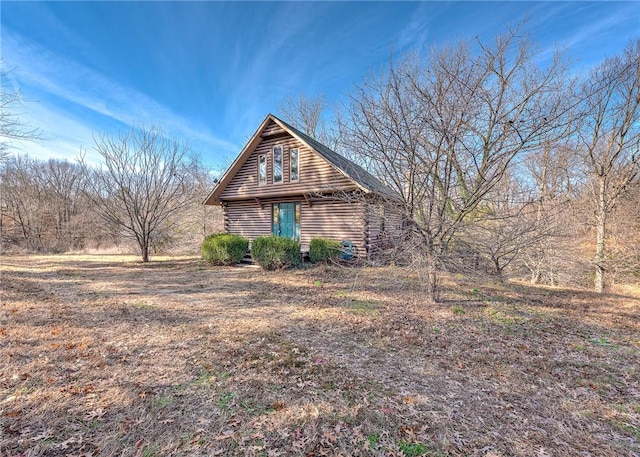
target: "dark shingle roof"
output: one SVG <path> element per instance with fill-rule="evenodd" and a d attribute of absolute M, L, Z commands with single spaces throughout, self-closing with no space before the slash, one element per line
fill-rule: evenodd
<path fill-rule="evenodd" d="M 386 197 L 398 198 L 398 194 L 362 167 L 341 155 L 287 123 L 272 115 L 275 118 L 294 134 L 299 137 L 330 163 L 340 170 L 347 176 L 363 188 Z"/>

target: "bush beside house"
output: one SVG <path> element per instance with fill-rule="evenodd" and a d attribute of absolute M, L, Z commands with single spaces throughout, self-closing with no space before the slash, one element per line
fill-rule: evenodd
<path fill-rule="evenodd" d="M 238 235 L 225 233 L 219 233 L 207 236 L 204 241 L 201 248 L 202 256 L 206 261 L 216 265 L 229 265 L 239 263 L 247 252 L 249 244 L 248 239 Z"/>
<path fill-rule="evenodd" d="M 341 246 L 340 242 L 324 238 L 313 238 L 310 243 L 309 252 L 310 260 L 315 263 L 336 259 L 341 255 Z"/>
<path fill-rule="evenodd" d="M 261 236 L 255 239 L 252 243 L 251 254 L 255 262 L 263 268 L 269 270 L 287 268 L 300 265 L 301 261 L 300 243 L 292 239 L 271 235 L 266 236 Z"/>

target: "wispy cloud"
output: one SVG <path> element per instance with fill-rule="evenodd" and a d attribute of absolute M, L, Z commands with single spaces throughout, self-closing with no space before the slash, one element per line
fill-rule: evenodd
<path fill-rule="evenodd" d="M 410 20 L 406 26 L 402 31 L 397 41 L 396 46 L 398 47 L 397 51 L 403 52 L 409 48 L 413 48 L 417 45 L 426 44 L 429 36 L 431 23 L 441 14 L 440 10 L 445 4 L 439 3 L 426 2 L 419 3 Z"/>
<path fill-rule="evenodd" d="M 584 25 L 567 38 L 567 44 L 571 47 L 583 46 L 586 45 L 593 46 L 594 41 L 599 42 L 606 43 L 605 36 L 620 35 L 620 25 L 628 21 L 635 22 L 636 26 L 640 25 L 640 5 L 634 2 L 630 2 L 627 4 L 623 4 L 611 9 L 608 14 L 601 14 L 600 10 L 591 14 L 589 20 L 584 21 Z M 633 31 L 633 26 L 628 29 Z"/>
<path fill-rule="evenodd" d="M 40 132 L 40 138 L 33 141 L 22 141 L 17 146 L 19 151 L 35 157 L 74 160 L 78 158 L 82 150 L 87 160 L 92 163 L 97 163 L 101 160 L 92 148 L 93 140 L 93 130 L 86 124 L 45 105 L 43 103 L 26 100 L 27 109 L 23 115 L 22 122 L 30 126 L 37 126 Z"/>
<path fill-rule="evenodd" d="M 14 69 L 11 75 L 21 87 L 29 87 L 48 100 L 41 100 L 42 107 L 29 115 L 34 126 L 42 129 L 45 137 L 65 138 L 64 143 L 68 144 L 76 140 L 78 149 L 86 138 L 74 132 L 103 131 L 105 124 L 110 130 L 119 125 L 120 129 L 131 125 L 146 126 L 156 125 L 161 127 L 167 135 L 188 141 L 199 152 L 206 153 L 211 149 L 219 157 L 237 150 L 238 146 L 213 134 L 209 127 L 189 120 L 175 113 L 152 98 L 132 88 L 124 86 L 85 66 L 55 54 L 48 50 L 13 33 L 5 28 L 2 32 L 3 58 L 6 66 Z M 94 120 L 78 119 L 73 113 L 73 109 L 65 108 L 65 103 L 49 103 L 55 98 L 89 111 L 97 115 Z M 99 122 L 100 117 L 106 118 L 106 123 Z"/>
<path fill-rule="evenodd" d="M 574 2 L 562 3 L 544 2 L 536 7 L 527 28 L 535 31 L 534 37 L 545 45 L 538 57 L 542 60 L 550 58 L 556 50 L 566 51 L 573 60 L 571 72 L 576 75 L 603 61 L 605 57 L 619 52 L 625 45 L 627 40 L 637 37 L 640 24 L 640 4 L 636 2 L 614 2 L 604 4 L 592 2 Z M 565 27 L 556 27 L 559 22 L 565 23 Z"/>
<path fill-rule="evenodd" d="M 268 9 L 270 15 L 288 20 L 272 23 L 264 22 L 265 29 L 261 29 L 256 40 L 256 32 L 249 27 L 242 36 L 235 40 L 232 64 L 225 73 L 241 77 L 232 82 L 224 117 L 235 120 L 235 127 L 243 128 L 248 125 L 254 128 L 266 115 L 265 106 L 270 106 L 269 110 L 275 110 L 282 97 L 300 87 L 308 86 L 310 82 L 306 78 L 312 75 L 318 57 L 315 53 L 318 43 L 308 43 L 309 35 L 316 31 L 314 21 L 331 5 L 295 3 L 276 3 L 272 4 L 260 4 L 255 11 L 259 12 L 263 8 Z M 263 21 L 256 16 L 251 24 L 257 24 Z M 250 135 L 254 131 L 246 131 Z"/>

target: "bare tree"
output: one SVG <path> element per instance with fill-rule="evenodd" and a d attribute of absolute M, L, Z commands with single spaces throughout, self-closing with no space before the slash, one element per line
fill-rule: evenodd
<path fill-rule="evenodd" d="M 280 104 L 278 111 L 283 119 L 294 127 L 316 140 L 334 150 L 340 152 L 339 130 L 335 128 L 335 124 L 332 120 L 330 108 L 324 97 L 320 95 L 309 97 L 301 94 L 296 97 L 288 96 L 284 98 Z"/>
<path fill-rule="evenodd" d="M 563 270 L 576 270 L 576 257 L 570 238 L 580 228 L 576 222 L 574 203 L 580 192 L 579 178 L 581 170 L 578 164 L 575 145 L 563 143 L 546 143 L 540 148 L 525 155 L 517 171 L 520 181 L 529 183 L 533 197 L 532 202 L 533 218 L 528 222 L 540 234 L 527 244 L 521 254 L 518 263 L 524 267 L 530 275 L 530 281 L 535 284 L 544 280 L 549 283 L 556 285 Z"/>
<path fill-rule="evenodd" d="M 43 164 L 47 192 L 48 208 L 55 235 L 58 245 L 57 249 L 62 251 L 81 247 L 90 230 L 85 225 L 85 218 L 79 216 L 86 212 L 87 206 L 84 192 L 86 181 L 82 168 L 78 164 L 51 159 Z"/>
<path fill-rule="evenodd" d="M 84 219 L 81 215 L 87 211 L 83 195 L 84 177 L 81 169 L 77 164 L 53 159 L 45 162 L 21 154 L 7 159 L 0 167 L 0 205 L 1 214 L 0 233 L 4 245 L 10 242 L 17 246 L 22 246 L 35 251 L 64 251 L 81 247 L 89 230 L 82 226 Z"/>
<path fill-rule="evenodd" d="M 437 270 L 446 261 L 452 239 L 471 218 L 472 214 L 503 178 L 514 158 L 537 148 L 544 142 L 563 137 L 568 132 L 566 118 L 569 111 L 566 94 L 565 63 L 558 54 L 547 67 L 540 67 L 532 43 L 516 29 L 499 36 L 489 45 L 476 41 L 475 49 L 466 42 L 456 46 L 431 49 L 423 59 L 413 54 L 392 67 L 385 75 L 371 77 L 352 94 L 349 106 L 350 121 L 343 126 L 349 147 L 368 159 L 371 169 L 401 196 L 403 213 L 411 228 L 413 243 L 425 255 L 429 276 L 428 290 L 432 297 L 436 296 Z"/>
<path fill-rule="evenodd" d="M 630 282 L 636 282 L 640 276 L 640 180 L 636 180 L 620 198 L 610 216 L 607 226 L 607 284 Z"/>
<path fill-rule="evenodd" d="M 547 221 L 539 220 L 534 194 L 513 176 L 506 174 L 503 179 L 469 217 L 457 236 L 459 246 L 455 254 L 461 256 L 460 263 L 468 269 L 485 269 L 495 275 L 501 281 L 505 271 L 514 261 L 519 260 L 527 249 L 549 235 Z M 469 254 L 474 256 L 473 262 L 469 262 Z M 461 252 L 463 247 L 467 248 L 468 254 Z"/>
<path fill-rule="evenodd" d="M 190 180 L 184 184 L 189 187 L 188 193 L 198 196 L 181 210 L 170 217 L 168 223 L 163 224 L 162 230 L 155 236 L 152 245 L 154 251 L 189 253 L 199 252 L 204 236 L 223 230 L 223 221 L 222 208 L 217 206 L 203 205 L 202 201 L 215 185 L 215 178 L 210 169 L 203 165 L 198 158 L 193 156 L 189 158 L 188 167 Z"/>
<path fill-rule="evenodd" d="M 95 138 L 95 149 L 104 161 L 104 165 L 98 168 L 92 168 L 83 160 L 83 164 L 89 177 L 87 196 L 100 216 L 109 223 L 117 225 L 134 238 L 139 248 L 143 262 L 149 262 L 150 247 L 159 240 L 165 230 L 178 222 L 177 215 L 191 204 L 196 198 L 191 182 L 192 178 L 192 162 L 188 154 L 188 148 L 179 142 L 166 139 L 160 130 L 134 128 L 129 131 L 116 137 L 101 135 Z"/>
<path fill-rule="evenodd" d="M 28 250 L 39 251 L 44 247 L 43 236 L 45 229 L 45 213 L 47 209 L 46 192 L 46 183 L 41 170 L 41 163 L 26 156 L 8 157 L 3 165 L 0 177 L 0 191 L 2 210 L 2 240 L 4 245 L 9 237 L 17 244 L 22 243 Z"/>
<path fill-rule="evenodd" d="M 304 132 L 312 138 L 320 141 L 319 135 L 324 126 L 323 113 L 327 107 L 324 97 L 320 95 L 311 98 L 303 95 L 298 95 L 297 97 L 287 96 L 280 104 L 279 110 L 285 120 L 298 129 Z"/>
<path fill-rule="evenodd" d="M 38 129 L 31 128 L 24 122 L 20 118 L 24 110 L 23 99 L 21 91 L 12 87 L 7 72 L 3 71 L 0 74 L 0 163 L 7 159 L 11 145 L 14 141 L 35 140 L 40 138 L 40 133 Z"/>
<path fill-rule="evenodd" d="M 596 231 L 595 276 L 595 291 L 600 292 L 604 291 L 607 260 L 607 225 L 610 214 L 631 183 L 636 179 L 640 170 L 640 39 L 628 45 L 622 54 L 607 59 L 592 71 L 588 80 L 584 83 L 580 96 L 583 101 L 582 125 L 579 131 L 580 145 L 584 154 L 588 175 L 590 179 Z"/>

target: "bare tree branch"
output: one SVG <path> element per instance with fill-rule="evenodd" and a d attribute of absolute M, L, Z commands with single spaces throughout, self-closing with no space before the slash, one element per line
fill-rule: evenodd
<path fill-rule="evenodd" d="M 121 227 L 135 239 L 140 249 L 143 262 L 148 262 L 150 248 L 166 226 L 177 222 L 175 216 L 189 206 L 195 199 L 194 187 L 191 181 L 196 179 L 193 168 L 188 156 L 188 148 L 180 143 L 166 139 L 160 130 L 135 128 L 117 137 L 102 135 L 95 137 L 95 149 L 104 161 L 104 167 L 92 168 L 83 162 L 84 167 L 90 177 L 87 196 L 92 202 L 100 217 L 107 222 Z"/>

